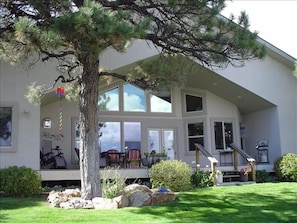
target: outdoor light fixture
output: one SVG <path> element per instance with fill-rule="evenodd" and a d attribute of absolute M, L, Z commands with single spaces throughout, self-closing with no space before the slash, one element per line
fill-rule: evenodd
<path fill-rule="evenodd" d="M 44 118 L 43 121 L 43 128 L 51 128 L 51 119 L 49 118 Z"/>

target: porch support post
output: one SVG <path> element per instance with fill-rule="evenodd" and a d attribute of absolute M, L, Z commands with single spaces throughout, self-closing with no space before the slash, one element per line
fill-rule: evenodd
<path fill-rule="evenodd" d="M 238 170 L 238 158 L 237 160 L 238 155 L 236 150 L 233 150 L 233 159 L 234 163 L 233 161 L 234 169 L 234 170 Z"/>
<path fill-rule="evenodd" d="M 217 182 L 216 181 L 216 165 L 217 163 L 212 161 L 211 163 L 211 167 L 212 175 L 213 183 L 215 186 Z"/>
<path fill-rule="evenodd" d="M 198 164 L 200 165 L 200 156 L 198 147 L 196 147 L 196 169 Z"/>
<path fill-rule="evenodd" d="M 255 183 L 256 181 L 256 176 L 255 163 L 254 162 L 250 162 L 252 175 L 252 179 Z"/>

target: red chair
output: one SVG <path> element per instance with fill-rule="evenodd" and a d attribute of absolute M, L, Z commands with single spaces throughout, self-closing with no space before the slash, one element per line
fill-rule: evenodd
<path fill-rule="evenodd" d="M 114 149 L 110 149 L 112 150 L 108 150 L 107 155 L 108 153 L 108 165 L 111 166 L 113 165 L 111 164 L 116 164 L 120 165 L 124 162 L 123 161 L 118 150 Z"/>
<path fill-rule="evenodd" d="M 131 162 L 133 159 L 133 162 L 138 161 L 138 165 L 140 168 L 141 162 L 141 153 L 139 149 L 129 149 L 126 156 L 126 167 L 128 167 L 128 164 L 130 168 L 131 166 Z"/>

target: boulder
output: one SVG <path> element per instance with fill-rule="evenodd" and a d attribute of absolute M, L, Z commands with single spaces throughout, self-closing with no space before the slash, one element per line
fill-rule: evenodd
<path fill-rule="evenodd" d="M 118 209 L 118 204 L 115 200 L 106 198 L 98 197 L 94 198 L 93 197 L 92 202 L 93 204 L 95 209 Z"/>
<path fill-rule="evenodd" d="M 175 198 L 175 194 L 172 192 L 171 191 L 167 192 L 159 192 L 157 191 L 152 194 L 152 204 L 153 204 L 167 203 L 173 201 Z"/>
<path fill-rule="evenodd" d="M 62 192 L 51 191 L 47 199 L 48 202 L 51 207 L 59 207 L 61 202 L 66 202 L 68 199 L 68 195 Z"/>
<path fill-rule="evenodd" d="M 93 205 L 92 201 L 88 200 L 85 200 L 81 198 L 79 198 L 75 197 L 77 198 L 72 198 L 66 202 L 62 202 L 60 203 L 60 207 L 66 209 L 81 209 L 79 208 L 88 209 L 94 209 L 94 205 Z"/>
<path fill-rule="evenodd" d="M 143 192 L 146 193 L 150 194 L 154 193 L 150 190 L 150 188 L 145 185 L 133 184 L 126 186 L 124 189 L 125 192 L 129 194 L 130 192 L 138 190 Z"/>
<path fill-rule="evenodd" d="M 129 205 L 130 207 L 147 206 L 151 204 L 151 197 L 150 193 L 144 192 L 139 190 L 135 190 L 134 192 L 133 190 L 129 196 Z"/>
<path fill-rule="evenodd" d="M 129 199 L 126 193 L 124 191 L 123 194 L 119 196 L 114 198 L 113 200 L 117 202 L 118 203 L 118 207 L 121 208 L 128 207 L 129 205 Z"/>

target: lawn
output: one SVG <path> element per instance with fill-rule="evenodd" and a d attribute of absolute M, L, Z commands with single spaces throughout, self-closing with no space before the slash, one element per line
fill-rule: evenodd
<path fill-rule="evenodd" d="M 16 223 L 30 222 L 39 223 L 55 223 L 53 222 L 66 223 L 84 222 L 129 223 L 133 222 L 142 223 L 194 223 L 198 222 L 209 223 L 211 222 L 218 223 L 222 222 L 227 223 L 253 223 L 257 222 L 262 223 L 267 222 L 271 223 L 288 222 L 297 222 L 297 183 L 266 183 L 262 184 L 255 184 L 236 186 L 215 187 L 204 189 L 199 189 L 188 192 L 178 193 L 174 202 L 166 204 L 153 206 L 134 208 L 127 208 L 115 210 L 67 210 L 48 207 L 44 199 L 38 198 L 24 198 L 20 199 L 0 197 L 0 222 L 3 223 L 11 222 Z"/>

